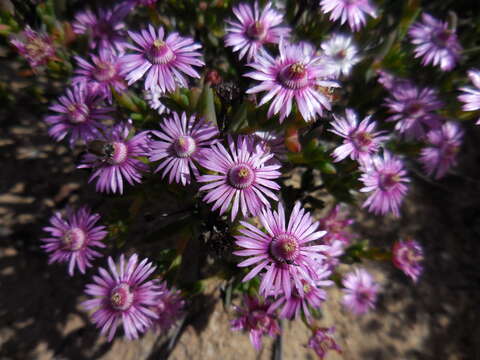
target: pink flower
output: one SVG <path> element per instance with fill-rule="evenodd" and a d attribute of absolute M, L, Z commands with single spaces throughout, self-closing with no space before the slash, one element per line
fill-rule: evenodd
<path fill-rule="evenodd" d="M 272 164 L 281 164 L 288 160 L 287 153 L 288 151 L 285 145 L 285 138 L 281 132 L 275 131 L 257 131 L 252 134 L 256 139 L 257 146 L 259 146 L 264 152 L 269 153 L 273 153 L 274 157 L 266 163 L 269 165 Z"/>
<path fill-rule="evenodd" d="M 151 327 L 153 321 L 159 317 L 150 307 L 155 306 L 157 298 L 162 295 L 156 280 L 145 281 L 157 268 L 145 258 L 139 263 L 137 254 L 132 254 L 125 264 L 125 256 L 121 255 L 119 263 L 115 264 L 112 258 L 108 258 L 109 271 L 103 268 L 99 268 L 99 274 L 93 277 L 94 282 L 86 286 L 85 293 L 94 298 L 81 303 L 86 310 L 97 309 L 91 316 L 92 322 L 100 329 L 102 335 L 108 335 L 108 341 L 112 341 L 117 328 L 122 322 L 126 339 L 130 340 L 138 338 L 140 334 L 144 332 Z"/>
<path fill-rule="evenodd" d="M 334 70 L 331 65 L 315 54 L 314 48 L 307 44 L 292 45 L 282 41 L 279 45 L 280 55 L 274 59 L 267 52 L 263 51 L 256 57 L 254 63 L 247 64 L 255 70 L 244 75 L 262 83 L 249 89 L 246 93 L 251 94 L 267 91 L 258 106 L 271 102 L 268 112 L 268 117 L 272 117 L 278 113 L 280 117 L 280 124 L 291 113 L 294 100 L 305 121 L 313 121 L 317 115 L 322 116 L 324 109 L 331 110 L 331 105 L 327 97 L 320 91 L 318 87 L 339 87 L 336 82 L 325 79 L 334 77 Z"/>
<path fill-rule="evenodd" d="M 92 266 L 91 261 L 95 258 L 104 256 L 93 249 L 94 247 L 105 248 L 106 246 L 102 241 L 106 236 L 105 226 L 94 226 L 100 218 L 99 214 L 92 214 L 88 207 L 82 207 L 76 212 L 69 208 L 65 220 L 59 212 L 50 218 L 50 226 L 42 228 L 43 230 L 50 233 L 50 237 L 40 239 L 46 244 L 41 246 L 46 252 L 50 253 L 49 260 L 49 264 L 55 262 L 64 263 L 68 262 L 68 273 L 72 277 L 76 266 L 83 275 L 85 272 L 86 268 Z"/>
<path fill-rule="evenodd" d="M 396 88 L 400 88 L 403 86 L 411 86 L 412 84 L 409 80 L 397 77 L 388 72 L 381 69 L 376 71 L 378 78 L 377 80 L 386 90 L 391 91 Z"/>
<path fill-rule="evenodd" d="M 365 269 L 356 269 L 352 272 L 346 274 L 342 282 L 345 288 L 343 290 L 343 297 L 342 302 L 344 306 L 354 313 L 358 315 L 364 314 L 375 307 L 379 285 L 375 282 L 370 274 Z"/>
<path fill-rule="evenodd" d="M 103 96 L 107 97 L 110 103 L 112 102 L 112 88 L 117 92 L 122 92 L 127 88 L 125 82 L 120 74 L 120 66 L 116 52 L 110 48 L 99 48 L 99 56 L 93 55 L 90 56 L 92 63 L 91 63 L 80 57 L 76 56 L 75 59 L 80 67 L 75 70 L 76 76 L 72 78 L 72 83 L 75 84 L 83 82 L 88 84 L 90 89 L 94 92 L 100 92 Z"/>
<path fill-rule="evenodd" d="M 33 31 L 30 26 L 27 25 L 21 35 L 23 39 L 19 38 L 14 38 L 9 41 L 17 50 L 29 63 L 32 68 L 33 69 L 46 64 L 51 60 L 55 59 L 56 51 L 51 38 L 46 33 Z"/>
<path fill-rule="evenodd" d="M 100 192 L 123 194 L 124 179 L 131 185 L 141 182 L 141 173 L 148 171 L 148 166 L 137 158 L 149 155 L 149 141 L 147 136 L 147 132 L 142 132 L 130 138 L 131 123 L 119 123 L 111 128 L 106 134 L 88 144 L 89 153 L 84 155 L 78 168 L 91 168 L 95 170 L 90 177 L 89 182 L 97 179 L 96 190 Z"/>
<path fill-rule="evenodd" d="M 341 34 L 333 34 L 329 40 L 322 42 L 321 46 L 323 53 L 330 61 L 334 69 L 335 75 L 336 77 L 340 77 L 340 75 L 348 76 L 350 73 L 354 65 L 358 63 L 360 60 L 356 46 L 352 42 L 352 37 Z"/>
<path fill-rule="evenodd" d="M 403 163 L 400 159 L 391 155 L 387 152 L 384 152 L 383 157 L 378 155 L 372 158 L 372 161 L 367 165 L 362 166 L 364 172 L 359 179 L 366 185 L 359 191 L 364 192 L 370 192 L 371 194 L 364 203 L 362 207 L 368 207 L 368 210 L 376 214 L 385 214 L 390 211 L 396 216 L 399 217 L 399 207 L 408 189 L 405 183 L 410 181 L 406 176 Z"/>
<path fill-rule="evenodd" d="M 397 268 L 401 270 L 415 282 L 417 282 L 419 277 L 423 270 L 421 263 L 423 259 L 423 249 L 419 243 L 412 239 L 409 239 L 404 241 L 395 241 L 393 248 L 393 263 Z"/>
<path fill-rule="evenodd" d="M 203 175 L 198 177 L 198 181 L 208 183 L 201 187 L 199 191 L 208 191 L 203 200 L 209 203 L 213 203 L 212 212 L 220 207 L 220 214 L 225 213 L 231 203 L 231 218 L 233 222 L 240 208 L 244 218 L 251 214 L 255 216 L 265 207 L 271 207 L 267 197 L 277 201 L 279 198 L 270 190 L 279 190 L 280 186 L 272 180 L 279 178 L 281 174 L 278 170 L 281 165 L 265 165 L 267 161 L 272 158 L 274 154 L 262 152 L 258 146 L 254 149 L 252 137 L 239 136 L 236 143 L 230 136 L 228 140 L 229 152 L 221 143 L 213 144 L 200 161 L 201 166 L 218 174 L 214 175 Z"/>
<path fill-rule="evenodd" d="M 313 349 L 318 356 L 322 360 L 330 349 L 341 353 L 341 349 L 333 337 L 335 331 L 335 327 L 331 327 L 329 328 L 319 328 L 315 329 L 311 337 L 308 342 L 308 347 Z"/>
<path fill-rule="evenodd" d="M 339 240 L 335 240 L 327 245 L 327 249 L 320 252 L 325 258 L 323 261 L 327 266 L 329 270 L 333 271 L 340 263 L 340 258 L 344 253 L 345 243 Z"/>
<path fill-rule="evenodd" d="M 117 5 L 111 9 L 100 9 L 95 13 L 88 9 L 75 15 L 75 19 L 73 23 L 73 29 L 76 34 L 89 34 L 90 38 L 90 47 L 92 48 L 116 50 L 123 53 L 126 43 L 124 39 L 125 33 L 125 24 L 123 20 L 131 10 L 131 5 L 127 3 Z"/>
<path fill-rule="evenodd" d="M 236 331 L 240 330 L 249 331 L 251 343 L 257 351 L 260 351 L 262 347 L 262 339 L 263 335 L 268 335 L 272 337 L 280 333 L 280 328 L 277 319 L 273 312 L 269 309 L 271 304 L 268 300 L 264 300 L 259 298 L 244 295 L 242 307 L 235 307 L 237 314 L 237 318 L 231 322 L 232 330 Z"/>
<path fill-rule="evenodd" d="M 193 39 L 181 37 L 178 33 L 174 32 L 165 37 L 165 33 L 163 27 L 156 29 L 152 25 L 138 33 L 129 31 L 128 34 L 137 45 L 128 45 L 126 46 L 136 52 L 135 54 L 130 54 L 123 56 L 120 60 L 123 72 L 129 85 L 133 84 L 141 78 L 146 76 L 145 83 L 145 89 L 150 90 L 158 87 L 163 92 L 174 92 L 178 84 L 182 87 L 187 87 L 188 83 L 184 74 L 194 78 L 199 78 L 200 76 L 193 66 L 203 66 L 204 62 L 198 59 L 201 55 L 197 50 L 202 47 L 200 44 L 194 43 Z"/>
<path fill-rule="evenodd" d="M 448 28 L 448 23 L 439 20 L 428 14 L 422 13 L 422 22 L 417 22 L 413 24 L 409 31 L 412 44 L 415 45 L 415 58 L 422 57 L 422 65 L 426 65 L 431 64 L 440 67 L 442 71 L 451 71 L 459 60 L 462 49 L 458 41 L 457 36 L 454 30 Z"/>
<path fill-rule="evenodd" d="M 439 179 L 445 175 L 451 167 L 455 165 L 457 161 L 457 155 L 460 149 L 462 142 L 463 132 L 458 123 L 451 122 L 445 122 L 441 128 L 432 130 L 427 133 L 426 142 L 427 140 L 427 146 L 421 150 L 420 161 L 423 165 L 425 172 L 430 176 L 434 175 L 435 179 Z"/>
<path fill-rule="evenodd" d="M 226 28 L 225 45 L 232 47 L 234 52 L 239 52 L 239 57 L 240 61 L 247 54 L 247 61 L 252 61 L 264 44 L 270 43 L 275 44 L 279 43 L 281 38 L 287 38 L 290 32 L 289 28 L 279 26 L 283 20 L 283 16 L 278 12 L 272 9 L 272 4 L 269 2 L 261 11 L 257 2 L 255 2 L 253 9 L 248 3 L 242 3 L 232 9 L 239 22 L 227 21 L 228 27 Z"/>
<path fill-rule="evenodd" d="M 50 115 L 45 118 L 45 122 L 51 126 L 49 130 L 49 135 L 57 141 L 61 141 L 69 134 L 69 143 L 72 148 L 77 141 L 87 142 L 101 135 L 101 131 L 104 127 L 99 121 L 110 118 L 109 114 L 114 109 L 100 106 L 105 98 L 102 94 L 91 90 L 93 89 L 85 83 L 81 82 L 66 90 L 66 93 L 58 98 L 58 103 L 49 107 L 49 110 L 56 112 L 58 115 Z"/>
<path fill-rule="evenodd" d="M 383 136 L 384 132 L 380 131 L 375 131 L 376 125 L 376 121 L 370 121 L 371 116 L 366 117 L 358 124 L 357 114 L 352 109 L 346 109 L 346 117 L 344 118 L 334 115 L 335 121 L 331 123 L 333 128 L 330 131 L 344 138 L 343 144 L 335 149 L 333 153 L 336 162 L 340 161 L 349 156 L 352 160 L 356 160 L 362 163 L 368 162 L 371 156 L 377 152 L 382 142 L 388 139 L 388 136 Z"/>
<path fill-rule="evenodd" d="M 473 84 L 475 88 L 469 87 L 463 87 L 459 90 L 465 92 L 457 98 L 464 103 L 462 109 L 465 111 L 474 111 L 480 109 L 480 70 L 473 69 L 468 72 L 468 76 L 470 80 Z M 476 121 L 476 125 L 480 125 L 480 118 Z"/>
<path fill-rule="evenodd" d="M 342 26 L 347 20 L 350 27 L 353 31 L 359 31 L 366 23 L 366 15 L 376 18 L 377 17 L 375 7 L 371 5 L 370 0 L 321 0 L 320 4 L 323 13 L 327 14 L 330 13 L 330 20 L 333 21 L 340 19 Z"/>
<path fill-rule="evenodd" d="M 310 284 L 322 279 L 318 262 L 323 257 L 320 252 L 328 247 L 321 245 L 307 244 L 320 238 L 326 233 L 322 231 L 317 231 L 318 225 L 305 210 L 301 208 L 301 204 L 297 201 L 287 224 L 283 205 L 279 203 L 277 212 L 265 208 L 258 217 L 264 231 L 244 221 L 240 222 L 244 227 L 239 230 L 241 235 L 235 236 L 237 246 L 244 249 L 233 252 L 235 255 L 249 257 L 237 265 L 241 267 L 247 267 L 255 264 L 254 268 L 244 277 L 243 281 L 249 281 L 264 270 L 259 290 L 261 295 L 272 295 L 276 296 L 283 293 L 287 299 L 291 297 L 295 288 L 301 298 L 305 295 L 304 290 L 303 280 Z"/>
<path fill-rule="evenodd" d="M 354 223 L 354 220 L 349 218 L 346 209 L 339 204 L 332 208 L 328 214 L 323 218 L 319 220 L 320 224 L 320 229 L 326 231 L 326 235 L 322 238 L 322 242 L 327 244 L 331 244 L 335 241 L 341 241 L 344 245 L 348 245 L 353 237 L 351 233 L 347 231 L 347 227 Z"/>
<path fill-rule="evenodd" d="M 419 87 L 408 81 L 397 81 L 395 86 L 390 89 L 390 97 L 386 99 L 385 105 L 388 107 L 388 112 L 394 114 L 387 119 L 388 122 L 396 122 L 395 128 L 399 133 L 403 134 L 408 138 L 421 139 L 429 129 L 440 127 L 439 117 L 434 112 L 442 107 L 443 103 L 439 100 L 436 90 L 427 87 L 423 88 Z"/>
<path fill-rule="evenodd" d="M 155 172 L 163 170 L 163 179 L 169 174 L 169 183 L 176 182 L 185 185 L 191 183 L 191 173 L 197 178 L 200 174 L 197 168 L 196 164 L 202 157 L 205 152 L 212 144 L 216 142 L 215 137 L 219 135 L 217 128 L 208 124 L 205 120 L 196 120 L 196 116 L 187 117 L 186 113 L 182 113 L 181 119 L 177 113 L 173 113 L 173 116 L 165 119 L 160 125 L 162 131 L 151 131 L 151 133 L 157 136 L 160 140 L 151 142 L 150 161 L 161 161 Z"/>
<path fill-rule="evenodd" d="M 321 305 L 326 299 L 327 295 L 323 287 L 334 285 L 332 281 L 326 279 L 331 275 L 331 271 L 326 263 L 319 262 L 316 272 L 317 276 L 316 280 L 312 282 L 305 280 L 301 280 L 301 282 L 303 289 L 302 293 L 294 289 L 290 297 L 286 295 L 281 296 L 271 307 L 272 311 L 276 309 L 283 304 L 283 308 L 278 316 L 289 319 L 298 318 L 302 311 L 308 322 L 312 319 L 312 315 L 308 307 L 319 309 Z"/>
<path fill-rule="evenodd" d="M 153 330 L 159 332 L 167 332 L 177 321 L 184 312 L 185 302 L 180 291 L 174 288 L 168 289 L 166 282 L 162 282 L 159 286 L 160 296 L 156 299 L 155 306 L 151 309 L 158 315 L 157 319 L 153 320 Z"/>

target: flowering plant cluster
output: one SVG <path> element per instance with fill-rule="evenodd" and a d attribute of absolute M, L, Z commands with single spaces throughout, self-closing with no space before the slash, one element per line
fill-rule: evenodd
<path fill-rule="evenodd" d="M 149 331 L 166 333 L 188 314 L 189 299 L 201 292 L 204 279 L 220 276 L 225 302 L 232 305 L 232 330 L 248 331 L 253 346 L 260 351 L 263 337 L 281 335 L 280 319 L 302 319 L 313 333 L 307 344 L 322 359 L 328 351 L 342 351 L 334 336 L 334 324 L 324 324 L 320 314 L 331 287 L 341 288 L 343 309 L 359 316 L 375 309 L 381 285 L 365 267 L 367 261 L 389 261 L 415 282 L 421 279 L 424 252 L 419 240 L 399 238 L 380 248 L 372 246 L 353 231 L 354 215 L 362 211 L 397 221 L 414 179 L 442 180 L 457 164 L 465 127 L 471 127 L 480 110 L 480 71 L 471 66 L 472 58 L 464 49 L 457 14 L 446 19 L 433 5 L 427 13 L 416 0 L 381 6 L 376 0 L 267 1 L 184 1 L 126 0 L 78 9 L 71 19 L 69 7 L 49 0 L 37 2 L 34 26 L 20 9 L 3 17 L 2 33 L 21 57 L 30 75 L 60 81 L 56 98 L 50 99 L 43 118 L 53 142 L 63 142 L 74 152 L 81 152 L 76 168 L 86 173 L 99 198 L 120 207 L 73 206 L 52 216 L 41 241 L 50 263 L 66 263 L 69 276 L 86 276 L 84 310 L 90 313 L 91 321 L 110 342 L 119 333 L 132 340 Z M 136 219 L 147 214 L 154 219 L 136 242 L 133 238 Z M 193 263 L 197 264 L 194 276 L 179 276 Z M 156 250 L 141 250 L 153 242 L 158 243 Z M 461 81 L 451 82 L 453 71 Z"/>

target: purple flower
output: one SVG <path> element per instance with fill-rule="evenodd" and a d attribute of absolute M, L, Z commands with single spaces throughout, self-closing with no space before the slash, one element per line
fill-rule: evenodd
<path fill-rule="evenodd" d="M 383 131 L 375 131 L 376 121 L 370 121 L 371 116 L 368 116 L 358 123 L 357 115 L 352 109 L 346 109 L 345 118 L 334 115 L 335 120 L 332 124 L 333 129 L 329 130 L 333 133 L 344 138 L 343 144 L 335 149 L 333 153 L 336 162 L 340 161 L 349 156 L 352 160 L 356 160 L 361 163 L 368 162 L 371 156 L 377 152 L 380 146 L 381 142 L 386 140 L 389 136 L 383 136 Z"/>
<path fill-rule="evenodd" d="M 346 228 L 354 223 L 354 220 L 349 218 L 345 208 L 340 205 L 335 205 L 325 217 L 319 220 L 320 224 L 320 229 L 326 231 L 326 235 L 322 238 L 322 242 L 326 244 L 332 244 L 336 241 L 341 241 L 345 245 L 349 244 L 353 236 L 349 231 L 346 231 Z"/>
<path fill-rule="evenodd" d="M 360 59 L 357 55 L 358 52 L 356 46 L 352 42 L 352 37 L 341 34 L 333 34 L 329 40 L 322 43 L 321 46 L 324 55 L 329 59 L 336 77 L 338 77 L 343 74 L 345 76 L 349 75 L 354 65 L 358 63 Z"/>
<path fill-rule="evenodd" d="M 417 282 L 418 278 L 423 271 L 423 267 L 421 263 L 423 259 L 423 249 L 419 243 L 412 239 L 409 239 L 405 241 L 397 241 L 394 243 L 392 256 L 393 263 L 397 268 L 401 270 L 415 282 Z"/>
<path fill-rule="evenodd" d="M 257 351 L 260 351 L 262 347 L 262 335 L 268 335 L 273 337 L 281 332 L 278 322 L 274 313 L 269 310 L 271 304 L 268 300 L 264 300 L 254 297 L 244 295 L 242 307 L 235 307 L 237 318 L 231 321 L 232 330 L 236 331 L 241 330 L 250 332 L 250 340 L 252 344 Z"/>
<path fill-rule="evenodd" d="M 160 295 L 156 300 L 155 305 L 152 309 L 159 317 L 153 321 L 153 326 L 154 331 L 161 332 L 167 332 L 175 323 L 183 313 L 185 302 L 180 291 L 174 288 L 168 289 L 166 282 L 162 282 L 159 287 Z"/>
<path fill-rule="evenodd" d="M 99 48 L 99 56 L 91 55 L 92 64 L 80 57 L 76 56 L 75 59 L 80 67 L 75 70 L 76 76 L 72 78 L 72 83 L 75 84 L 82 82 L 88 83 L 90 88 L 94 92 L 99 92 L 106 96 L 111 104 L 112 100 L 112 96 L 111 87 L 117 92 L 121 92 L 126 89 L 126 85 L 120 73 L 120 66 L 116 52 L 110 48 Z"/>
<path fill-rule="evenodd" d="M 248 4 L 242 3 L 232 9 L 239 22 L 227 21 L 229 27 L 226 28 L 225 45 L 232 47 L 234 52 L 239 52 L 239 57 L 240 61 L 247 54 L 247 61 L 252 61 L 264 44 L 270 43 L 275 44 L 279 43 L 281 38 L 287 38 L 290 32 L 290 28 L 277 26 L 283 21 L 283 15 L 272 9 L 272 5 L 269 1 L 263 10 L 259 10 L 258 2 L 255 2 L 253 8 Z"/>
<path fill-rule="evenodd" d="M 200 191 L 208 191 L 203 200 L 209 203 L 213 203 L 212 212 L 219 208 L 222 215 L 232 202 L 231 217 L 233 222 L 241 206 L 241 212 L 245 218 L 250 214 L 255 216 L 265 207 L 271 207 L 267 197 L 277 201 L 278 197 L 269 189 L 279 190 L 280 186 L 272 180 L 279 178 L 281 174 L 278 170 L 281 165 L 264 165 L 268 160 L 272 158 L 273 154 L 260 151 L 259 147 L 253 148 L 253 137 L 239 136 L 236 143 L 230 136 L 228 140 L 229 152 L 221 143 L 213 144 L 210 150 L 206 151 L 200 163 L 204 168 L 219 173 L 215 175 L 201 175 L 197 181 L 209 183 L 201 186 Z"/>
<path fill-rule="evenodd" d="M 335 240 L 328 244 L 327 245 L 327 249 L 320 252 L 324 257 L 323 262 L 327 265 L 328 269 L 332 271 L 339 265 L 340 261 L 339 257 L 344 254 L 344 250 L 345 244 L 339 240 Z"/>
<path fill-rule="evenodd" d="M 65 220 L 59 212 L 50 218 L 50 226 L 42 228 L 45 231 L 50 233 L 50 237 L 41 239 L 45 244 L 41 246 L 49 255 L 49 264 L 56 262 L 63 263 L 68 263 L 68 274 L 73 277 L 75 266 L 84 275 L 86 268 L 92 266 L 91 261 L 92 260 L 103 255 L 93 249 L 93 247 L 105 248 L 106 246 L 102 241 L 108 233 L 105 230 L 105 226 L 95 226 L 101 216 L 95 213 L 93 215 L 88 207 L 82 207 L 76 212 L 69 208 Z"/>
<path fill-rule="evenodd" d="M 59 97 L 58 103 L 49 107 L 50 110 L 58 113 L 58 115 L 50 115 L 45 118 L 45 122 L 50 125 L 49 134 L 57 141 L 61 141 L 69 134 L 69 143 L 72 148 L 77 141 L 87 142 L 101 135 L 99 129 L 103 129 L 103 125 L 98 121 L 110 118 L 107 114 L 114 109 L 100 106 L 104 99 L 102 95 L 93 91 L 86 83 L 79 83 L 66 90 L 66 94 Z"/>
<path fill-rule="evenodd" d="M 475 87 L 475 88 L 467 87 L 463 87 L 459 89 L 465 93 L 461 95 L 457 98 L 461 101 L 465 103 L 462 108 L 465 111 L 474 111 L 480 109 L 480 71 L 475 69 L 468 71 L 469 78 Z M 475 124 L 480 125 L 480 117 Z"/>
<path fill-rule="evenodd" d="M 116 50 L 122 54 L 127 43 L 124 38 L 125 32 L 125 24 L 123 20 L 131 10 L 131 4 L 120 4 L 111 9 L 100 9 L 95 13 L 88 9 L 77 14 L 73 23 L 73 29 L 76 34 L 90 34 L 90 47 L 92 48 Z"/>
<path fill-rule="evenodd" d="M 171 111 L 161 102 L 161 98 L 166 94 L 158 87 L 154 87 L 154 88 L 147 90 L 144 91 L 144 97 L 148 104 L 148 106 L 152 109 L 157 110 L 158 115 L 166 114 L 170 114 Z"/>
<path fill-rule="evenodd" d="M 303 280 L 310 284 L 321 279 L 318 261 L 322 258 L 321 251 L 327 248 L 323 245 L 313 245 L 308 243 L 321 238 L 326 231 L 317 231 L 318 225 L 306 211 L 301 208 L 301 204 L 297 201 L 287 225 L 285 219 L 284 207 L 279 203 L 277 213 L 265 208 L 259 216 L 260 222 L 265 230 L 263 232 L 246 221 L 240 221 L 244 228 L 239 229 L 240 235 L 235 236 L 236 245 L 244 249 L 233 252 L 236 255 L 250 257 L 237 265 L 241 268 L 256 264 L 254 268 L 244 277 L 243 282 L 248 281 L 258 275 L 262 270 L 266 270 L 263 275 L 259 290 L 261 295 L 272 295 L 276 296 L 283 292 L 287 299 L 292 296 L 292 291 L 295 287 L 300 297 L 304 296 Z"/>
<path fill-rule="evenodd" d="M 422 57 L 422 65 L 432 64 L 435 66 L 439 65 L 442 71 L 449 71 L 454 68 L 460 57 L 460 53 L 462 49 L 458 41 L 457 36 L 454 30 L 448 28 L 448 23 L 439 20 L 426 13 L 422 13 L 422 22 L 415 23 L 409 30 L 412 44 L 415 45 L 415 58 Z"/>
<path fill-rule="evenodd" d="M 311 307 L 318 309 L 320 306 L 326 299 L 327 293 L 321 288 L 324 287 L 330 286 L 334 283 L 330 280 L 326 280 L 331 274 L 328 265 L 319 263 L 316 272 L 318 279 L 312 282 L 302 279 L 300 284 L 304 287 L 301 295 L 295 288 L 289 298 L 285 294 L 272 304 L 271 309 L 273 311 L 283 304 L 284 304 L 279 316 L 287 319 L 298 318 L 302 310 L 308 322 L 312 319 L 312 315 L 309 309 Z"/>
<path fill-rule="evenodd" d="M 160 27 L 156 30 L 151 24 L 148 29 L 144 29 L 139 33 L 129 31 L 128 34 L 138 46 L 130 45 L 126 46 L 138 53 L 125 55 L 120 60 L 129 86 L 137 81 L 146 74 L 145 85 L 145 89 L 150 90 L 159 87 L 163 93 L 175 91 L 177 84 L 187 88 L 188 84 L 184 74 L 194 78 L 199 78 L 200 76 L 192 66 L 203 66 L 204 62 L 197 58 L 202 54 L 196 50 L 202 47 L 200 44 L 194 43 L 193 39 L 181 37 L 178 33 L 172 33 L 165 38 L 164 28 Z"/>
<path fill-rule="evenodd" d="M 321 0 L 320 3 L 323 13 L 327 14 L 330 13 L 330 20 L 333 21 L 340 19 L 342 25 L 347 21 L 352 31 L 359 31 L 366 23 L 366 14 L 374 18 L 377 18 L 375 7 L 370 4 L 369 0 Z"/>
<path fill-rule="evenodd" d="M 253 134 L 256 139 L 257 146 L 261 147 L 261 150 L 267 153 L 273 153 L 274 157 L 266 163 L 267 165 L 272 164 L 280 164 L 287 161 L 287 149 L 285 145 L 285 139 L 282 133 L 275 131 L 257 131 L 253 133 Z"/>
<path fill-rule="evenodd" d="M 319 328 L 315 329 L 311 337 L 308 342 L 308 347 L 313 349 L 318 356 L 322 360 L 330 349 L 341 353 L 341 349 L 333 337 L 335 331 L 335 327 L 331 327 L 329 328 Z"/>
<path fill-rule="evenodd" d="M 342 282 L 344 287 L 343 292 L 343 297 L 342 302 L 345 307 L 355 314 L 360 315 L 367 312 L 375 307 L 379 286 L 372 277 L 366 270 L 357 268 L 353 271 L 345 275 L 345 276 Z"/>
<path fill-rule="evenodd" d="M 146 258 L 139 263 L 137 254 L 132 254 L 125 265 L 125 256 L 121 255 L 119 264 L 115 264 L 112 258 L 108 257 L 109 272 L 103 268 L 99 268 L 99 274 L 93 277 L 94 282 L 86 286 L 85 293 L 95 298 L 83 302 L 82 306 L 87 310 L 97 309 L 91 316 L 93 322 L 101 331 L 102 336 L 108 334 L 108 341 L 112 340 L 119 324 L 123 323 L 125 337 L 130 340 L 137 338 L 151 326 L 153 320 L 159 317 L 150 307 L 155 306 L 157 299 L 161 294 L 160 289 L 156 280 L 145 281 L 157 268 Z"/>
<path fill-rule="evenodd" d="M 390 122 L 396 121 L 395 129 L 400 133 L 405 135 L 408 138 L 413 138 L 418 139 L 424 136 L 429 129 L 438 127 L 440 123 L 437 115 L 433 113 L 444 105 L 438 98 L 437 93 L 434 89 L 428 88 L 421 88 L 414 85 L 410 82 L 401 82 L 399 85 L 391 89 L 390 97 L 386 99 L 386 105 L 392 115 L 386 120 Z"/>
<path fill-rule="evenodd" d="M 109 130 L 107 134 L 93 141 L 88 144 L 89 152 L 82 158 L 82 164 L 77 168 L 93 168 L 95 172 L 90 176 L 89 183 L 97 178 L 96 189 L 98 192 L 117 193 L 123 194 L 123 183 L 124 179 L 131 185 L 141 182 L 141 173 L 148 171 L 148 166 L 136 158 L 148 156 L 149 152 L 149 141 L 147 136 L 147 132 L 142 132 L 128 139 L 131 128 L 131 124 L 123 122 L 114 126 Z"/>
<path fill-rule="evenodd" d="M 164 120 L 160 125 L 162 131 L 151 131 L 151 133 L 157 136 L 160 140 L 151 142 L 150 161 L 161 161 L 155 172 L 163 170 L 162 175 L 163 179 L 169 174 L 169 183 L 175 182 L 184 185 L 191 183 L 191 173 L 197 178 L 200 174 L 195 163 L 199 161 L 204 154 L 206 149 L 216 142 L 215 137 L 219 135 L 217 128 L 208 124 L 204 119 L 196 120 L 195 116 L 187 117 L 186 113 L 182 113 L 181 118 L 177 113 L 173 113 L 173 116 Z"/>
<path fill-rule="evenodd" d="M 334 74 L 331 66 L 320 57 L 315 55 L 314 49 L 309 44 L 302 44 L 294 45 L 281 41 L 279 45 L 280 55 L 274 59 L 266 51 L 261 51 L 255 59 L 255 62 L 248 64 L 255 70 L 244 75 L 262 83 L 247 90 L 248 94 L 266 91 L 267 92 L 258 105 L 261 106 L 272 100 L 268 112 L 269 118 L 280 113 L 280 123 L 291 113 L 293 99 L 305 121 L 312 121 L 317 114 L 321 116 L 324 109 L 331 110 L 331 105 L 328 98 L 318 87 L 339 87 L 336 82 L 324 80 L 326 78 L 332 78 Z"/>
<path fill-rule="evenodd" d="M 370 192 L 371 194 L 364 203 L 362 207 L 367 207 L 370 212 L 383 215 L 390 211 L 396 216 L 399 217 L 399 207 L 408 189 L 404 183 L 411 181 L 406 176 L 403 161 L 387 152 L 384 152 L 383 157 L 378 155 L 373 157 L 371 162 L 367 165 L 362 166 L 364 173 L 359 177 L 365 186 L 359 191 L 364 192 Z"/>
<path fill-rule="evenodd" d="M 387 90 L 391 91 L 394 89 L 399 88 L 403 86 L 411 86 L 412 84 L 410 81 L 402 78 L 399 78 L 386 71 L 379 69 L 381 70 L 377 70 L 378 77 L 377 81 Z"/>
<path fill-rule="evenodd" d="M 23 41 L 19 38 L 14 38 L 9 41 L 25 59 L 29 62 L 30 66 L 34 69 L 39 66 L 47 64 L 48 61 L 56 59 L 56 51 L 51 38 L 46 33 L 33 31 L 30 26 L 27 25 L 21 35 L 23 37 Z"/>
<path fill-rule="evenodd" d="M 457 163 L 457 156 L 462 142 L 463 132 L 459 125 L 457 123 L 449 122 L 445 122 L 441 128 L 432 130 L 427 134 L 426 140 L 428 145 L 421 150 L 420 160 L 424 167 L 426 173 L 430 176 L 434 175 L 436 180 L 444 176 L 451 167 Z"/>

